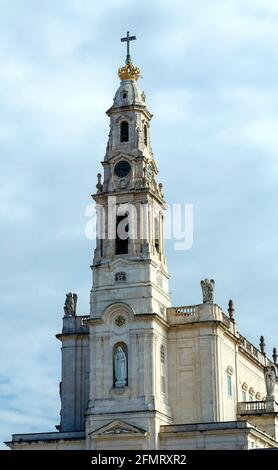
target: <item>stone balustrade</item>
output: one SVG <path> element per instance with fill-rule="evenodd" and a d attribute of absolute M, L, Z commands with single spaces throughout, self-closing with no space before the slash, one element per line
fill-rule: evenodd
<path fill-rule="evenodd" d="M 222 321 L 222 311 L 220 307 L 216 304 L 200 304 L 198 305 L 181 306 L 175 307 L 171 307 L 167 309 L 167 313 L 168 321 L 172 324 L 179 324 L 195 322 L 214 320 Z"/>
<path fill-rule="evenodd" d="M 238 414 L 240 415 L 257 414 L 261 414 L 261 413 L 266 411 L 266 401 L 250 401 L 246 402 L 239 402 L 238 405 Z"/>
<path fill-rule="evenodd" d="M 189 316 L 194 316 L 196 312 L 196 305 L 192 305 L 194 306 L 186 306 L 178 307 L 174 307 L 175 312 L 179 315 L 179 314 Z"/>
<path fill-rule="evenodd" d="M 240 347 L 245 350 L 248 354 L 255 358 L 264 366 L 266 362 L 266 358 L 264 354 L 263 354 L 253 345 L 249 342 L 246 338 L 239 334 L 239 337 Z"/>

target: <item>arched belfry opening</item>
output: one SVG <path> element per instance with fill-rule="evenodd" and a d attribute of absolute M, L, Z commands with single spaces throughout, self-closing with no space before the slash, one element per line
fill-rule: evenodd
<path fill-rule="evenodd" d="M 160 251 L 160 232 L 159 221 L 158 217 L 155 217 L 154 222 L 154 234 L 155 248 L 158 254 Z"/>
<path fill-rule="evenodd" d="M 148 144 L 148 128 L 146 124 L 144 126 L 144 145 L 147 146 Z"/>
<path fill-rule="evenodd" d="M 118 215 L 116 218 L 116 231 L 115 250 L 115 254 L 117 255 L 124 254 L 128 254 L 129 234 L 128 212 L 127 212 L 123 215 Z"/>
<path fill-rule="evenodd" d="M 122 121 L 120 125 L 120 141 L 123 142 L 128 142 L 129 140 L 129 123 L 126 121 Z"/>

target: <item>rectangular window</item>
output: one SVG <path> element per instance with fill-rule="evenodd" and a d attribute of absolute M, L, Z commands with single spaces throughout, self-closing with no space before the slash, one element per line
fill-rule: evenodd
<path fill-rule="evenodd" d="M 230 374 L 228 374 L 227 377 L 227 393 L 229 397 L 232 397 L 232 378 Z"/>
<path fill-rule="evenodd" d="M 253 399 L 253 395 L 249 395 L 249 401 L 251 401 L 252 403 Z"/>
<path fill-rule="evenodd" d="M 245 402 L 247 401 L 246 391 L 244 390 L 242 390 L 242 401 Z"/>
<path fill-rule="evenodd" d="M 128 142 L 129 140 L 129 126 L 128 122 L 124 121 L 121 123 L 120 134 L 120 141 L 123 142 Z"/>

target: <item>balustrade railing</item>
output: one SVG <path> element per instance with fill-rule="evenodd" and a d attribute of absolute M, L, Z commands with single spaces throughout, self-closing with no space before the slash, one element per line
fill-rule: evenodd
<path fill-rule="evenodd" d="M 181 307 L 174 307 L 173 310 L 174 310 L 176 314 L 188 316 L 194 316 L 196 312 L 196 306 L 183 306 Z"/>
<path fill-rule="evenodd" d="M 266 410 L 266 402 L 264 401 L 250 401 L 246 402 L 239 402 L 238 405 L 238 414 L 252 414 L 261 413 L 261 412 Z"/>

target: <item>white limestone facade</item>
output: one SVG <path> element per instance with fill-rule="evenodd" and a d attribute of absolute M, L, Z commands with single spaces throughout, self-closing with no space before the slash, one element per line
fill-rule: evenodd
<path fill-rule="evenodd" d="M 62 333 L 56 336 L 62 344 L 61 417 L 56 433 L 15 434 L 7 445 L 13 449 L 244 449 L 278 446 L 278 368 L 275 352 L 271 360 L 265 355 L 263 342 L 259 350 L 239 334 L 232 307 L 227 315 L 214 301 L 214 284 L 207 280 L 208 291 L 203 292 L 203 301 L 191 306 L 172 307 L 170 299 L 168 283 L 169 279 L 163 239 L 166 204 L 162 185 L 157 181 L 158 170 L 152 151 L 150 137 L 150 123 L 152 115 L 147 108 L 145 95 L 139 88 L 137 82 L 139 70 L 129 61 L 119 72 L 121 82 L 111 107 L 107 112 L 110 122 L 110 132 L 103 165 L 103 175 L 98 175 L 97 190 L 93 197 L 97 205 L 98 236 L 92 263 L 93 282 L 90 297 L 90 315 L 78 317 L 72 297 L 66 302 Z M 117 362 L 116 352 L 120 347 L 122 362 Z M 118 236 L 118 228 L 128 235 L 124 238 Z"/>

